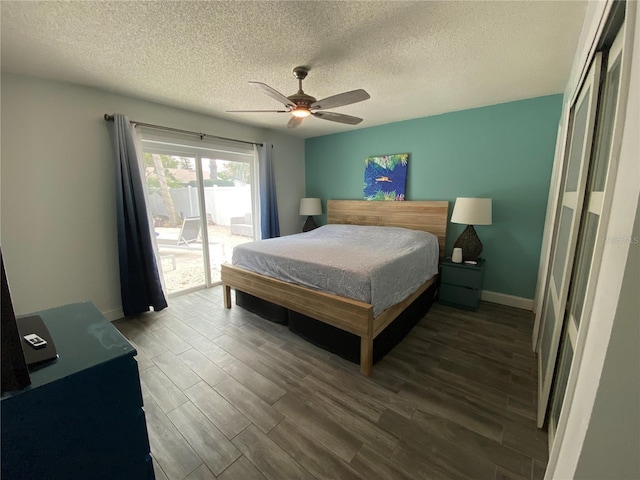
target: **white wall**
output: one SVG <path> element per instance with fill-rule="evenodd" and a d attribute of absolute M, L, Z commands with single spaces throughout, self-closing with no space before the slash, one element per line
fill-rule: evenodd
<path fill-rule="evenodd" d="M 304 140 L 268 130 L 243 125 L 149 102 L 134 99 L 90 88 L 3 73 L 1 83 L 1 142 L 0 201 L 1 208 L 0 241 L 16 313 L 23 314 L 73 302 L 90 300 L 110 319 L 121 317 L 115 212 L 115 171 L 110 124 L 103 119 L 103 114 L 122 113 L 134 120 L 255 142 L 273 141 L 281 230 L 284 235 L 299 231 L 300 218 L 297 211 L 299 200 L 304 194 Z"/>
<path fill-rule="evenodd" d="M 576 469 L 575 478 L 595 480 L 609 478 L 635 480 L 640 479 L 640 375 L 637 370 L 640 365 L 640 350 L 637 343 L 640 338 L 640 301 L 638 297 L 640 280 L 640 209 L 637 209 L 631 244 L 618 305 L 600 382 L 584 443 Z"/>
<path fill-rule="evenodd" d="M 599 240 L 605 242 L 600 272 L 594 295 L 590 321 L 584 339 L 584 350 L 581 361 L 572 366 L 569 382 L 575 388 L 570 393 L 573 401 L 563 406 L 555 442 L 552 446 L 545 479 L 595 478 L 638 478 L 626 476 L 631 472 L 638 472 L 638 400 L 638 321 L 640 310 L 637 294 L 638 245 L 632 228 L 637 214 L 640 189 L 640 143 L 638 135 L 640 128 L 640 90 L 640 46 L 638 42 L 640 13 L 636 2 L 627 2 L 628 29 L 625 55 L 630 63 L 629 97 L 627 102 L 610 218 L 604 235 Z M 572 72 L 582 70 L 575 63 L 584 62 L 597 34 L 600 21 L 611 2 L 594 2 L 588 12 Z M 578 86 L 577 78 L 572 75 L 572 84 L 568 85 L 566 102 Z M 625 277 L 625 272 L 635 270 L 636 274 Z M 628 287 L 634 292 L 633 298 L 628 297 Z"/>
<path fill-rule="evenodd" d="M 301 232 L 305 218 L 299 215 L 300 199 L 305 196 L 305 162 L 304 139 L 294 138 L 275 131 L 270 131 L 267 140 L 274 144 L 273 156 L 276 162 L 276 184 L 278 200 L 278 208 L 280 223 L 281 235 L 287 235 Z M 286 164 L 277 160 L 281 158 L 287 158 Z"/>

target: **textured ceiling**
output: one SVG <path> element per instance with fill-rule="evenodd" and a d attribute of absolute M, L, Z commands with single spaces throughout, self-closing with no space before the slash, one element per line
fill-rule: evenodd
<path fill-rule="evenodd" d="M 312 67 L 303 85 L 305 92 L 319 99 L 353 89 L 364 88 L 372 99 L 333 110 L 366 119 L 356 127 L 309 117 L 301 127 L 288 132 L 304 138 L 452 111 L 561 92 L 567 81 L 586 6 L 582 1 L 461 1 L 390 2 L 323 1 L 147 2 L 23 2 L 1 1 L 1 70 L 86 85 L 261 127 L 286 130 L 289 114 L 230 114 L 224 110 L 253 109 L 278 109 L 282 105 L 251 87 L 247 81 L 262 81 L 288 96 L 297 91 L 297 82 L 290 70 L 299 64 Z"/>

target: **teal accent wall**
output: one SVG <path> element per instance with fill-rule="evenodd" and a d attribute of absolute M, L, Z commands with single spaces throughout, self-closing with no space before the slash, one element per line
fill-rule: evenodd
<path fill-rule="evenodd" d="M 409 152 L 406 200 L 449 200 L 451 215 L 456 197 L 488 197 L 493 199 L 493 225 L 477 226 L 476 230 L 484 246 L 482 257 L 487 259 L 483 289 L 530 299 L 534 297 L 548 195 L 558 126 L 562 105 L 562 95 L 558 94 L 411 120 L 307 139 L 305 143 L 305 167 L 306 197 L 322 197 L 325 212 L 327 199 L 363 199 L 364 161 L 367 156 Z M 465 226 L 448 223 L 446 255 L 451 254 L 453 244 Z"/>

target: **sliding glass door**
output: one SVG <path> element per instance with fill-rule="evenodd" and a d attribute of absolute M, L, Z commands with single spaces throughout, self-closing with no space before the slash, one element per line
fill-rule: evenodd
<path fill-rule="evenodd" d="M 209 242 L 210 277 L 213 283 L 220 282 L 221 267 L 222 263 L 230 263 L 232 259 L 233 248 L 238 245 L 254 239 L 255 212 L 253 189 L 254 191 L 253 174 L 254 162 L 250 161 L 227 160 L 218 158 L 200 157 L 200 165 L 204 176 L 202 193 L 207 219 Z"/>
<path fill-rule="evenodd" d="M 255 175 L 256 163 L 253 148 L 204 142 L 192 137 L 157 132 L 142 128 L 142 135 L 146 182 L 150 212 L 153 219 L 154 237 L 157 243 L 159 261 L 167 294 L 172 295 L 212 286 L 220 282 L 220 268 L 223 263 L 231 261 L 233 249 L 236 245 L 253 240 L 256 220 L 255 209 L 256 194 Z"/>

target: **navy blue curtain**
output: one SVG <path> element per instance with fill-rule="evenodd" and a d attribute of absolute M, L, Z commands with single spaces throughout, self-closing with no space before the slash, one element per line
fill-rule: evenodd
<path fill-rule="evenodd" d="M 272 156 L 273 144 L 265 142 L 261 146 L 257 146 L 259 177 L 261 238 L 266 239 L 280 236 L 275 179 L 275 175 Z"/>
<path fill-rule="evenodd" d="M 133 127 L 127 118 L 121 114 L 114 114 L 114 147 L 118 172 L 117 193 L 117 223 L 122 304 L 125 316 L 134 316 L 150 310 L 150 306 L 157 311 L 167 307 L 167 303 L 163 292 L 153 248 L 144 192 L 144 186 L 139 165 L 139 161 L 135 146 Z"/>

